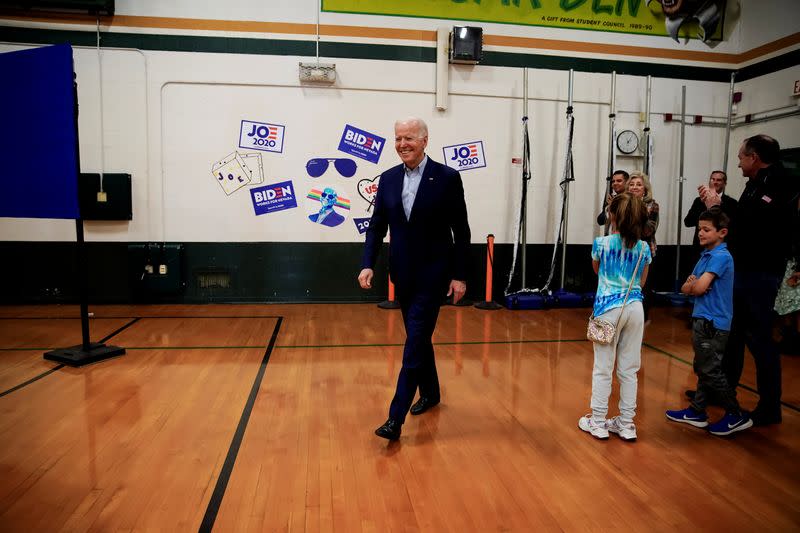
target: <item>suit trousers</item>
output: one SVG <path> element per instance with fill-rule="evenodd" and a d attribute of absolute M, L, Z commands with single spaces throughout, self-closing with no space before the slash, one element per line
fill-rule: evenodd
<path fill-rule="evenodd" d="M 406 341 L 404 346 L 402 367 L 398 377 L 396 391 L 390 406 L 389 417 L 403 424 L 418 388 L 421 396 L 437 401 L 441 398 L 432 342 L 432 337 L 436 324 L 443 295 L 436 291 L 416 291 L 406 292 L 398 289 L 398 300 L 400 304 L 406 332 Z"/>
<path fill-rule="evenodd" d="M 750 349 L 755 362 L 757 387 L 759 398 L 757 409 L 767 416 L 779 414 L 781 407 L 781 367 L 779 350 L 772 337 L 772 327 L 774 316 L 774 306 L 779 284 L 781 280 L 780 276 L 769 273 L 753 272 L 735 272 L 733 303 L 733 318 L 727 347 L 722 362 L 723 370 L 730 386 L 734 388 L 738 385 L 743 369 L 745 345 Z"/>

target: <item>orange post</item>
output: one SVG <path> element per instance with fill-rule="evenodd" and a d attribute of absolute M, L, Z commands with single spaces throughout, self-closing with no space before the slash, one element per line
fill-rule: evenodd
<path fill-rule="evenodd" d="M 395 287 L 391 279 L 391 275 L 388 275 L 388 300 L 382 302 L 377 304 L 379 308 L 384 309 L 399 309 L 400 305 L 398 301 L 396 301 L 395 296 Z"/>
<path fill-rule="evenodd" d="M 486 275 L 486 283 L 485 301 L 492 301 L 493 276 L 493 254 L 494 236 L 490 233 L 487 237 L 487 252 Z"/>
<path fill-rule="evenodd" d="M 494 235 L 490 233 L 487 237 L 487 253 L 485 290 L 485 301 L 476 303 L 474 307 L 485 310 L 494 310 L 499 309 L 503 307 L 496 303 L 492 300 L 493 284 L 493 269 L 494 247 Z"/>
<path fill-rule="evenodd" d="M 388 300 L 378 304 L 378 307 L 384 309 L 396 309 L 400 308 L 400 304 L 395 299 L 395 287 L 391 279 L 391 277 L 389 274 L 388 281 Z"/>

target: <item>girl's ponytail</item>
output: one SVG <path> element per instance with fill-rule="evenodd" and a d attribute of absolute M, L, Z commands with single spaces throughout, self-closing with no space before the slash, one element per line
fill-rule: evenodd
<path fill-rule="evenodd" d="M 642 237 L 644 227 L 647 222 L 647 210 L 643 201 L 639 198 L 629 193 L 625 192 L 614 197 L 609 207 L 609 212 L 614 218 L 616 229 L 623 240 L 625 247 L 629 248 L 633 248 Z"/>

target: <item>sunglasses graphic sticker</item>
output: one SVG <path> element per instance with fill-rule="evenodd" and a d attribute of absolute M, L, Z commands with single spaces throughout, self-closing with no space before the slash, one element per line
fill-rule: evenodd
<path fill-rule="evenodd" d="M 355 160 L 344 158 L 311 158 L 306 165 L 306 171 L 310 177 L 317 178 L 323 175 L 327 170 L 329 166 L 329 162 L 333 161 L 335 170 L 342 176 L 348 178 L 356 174 L 357 166 Z"/>

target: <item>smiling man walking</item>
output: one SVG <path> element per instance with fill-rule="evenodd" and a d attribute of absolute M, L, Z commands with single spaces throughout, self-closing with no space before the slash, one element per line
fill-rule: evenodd
<path fill-rule="evenodd" d="M 376 435 L 391 440 L 399 439 L 406 414 L 418 415 L 437 405 L 441 398 L 432 342 L 432 337 L 443 297 L 452 295 L 455 304 L 466 293 L 466 259 L 470 238 L 470 234 L 462 180 L 457 171 L 430 159 L 425 153 L 428 140 L 428 128 L 420 118 L 408 118 L 395 122 L 395 148 L 402 163 L 381 174 L 374 210 L 366 237 L 361 270 L 357 280 L 363 289 L 371 288 L 374 265 L 387 230 L 391 232 L 389 263 L 391 277 L 396 287 L 407 336 L 403 353 L 403 362 L 387 421 L 375 431 Z M 411 406 L 418 387 L 420 392 L 420 399 Z"/>

